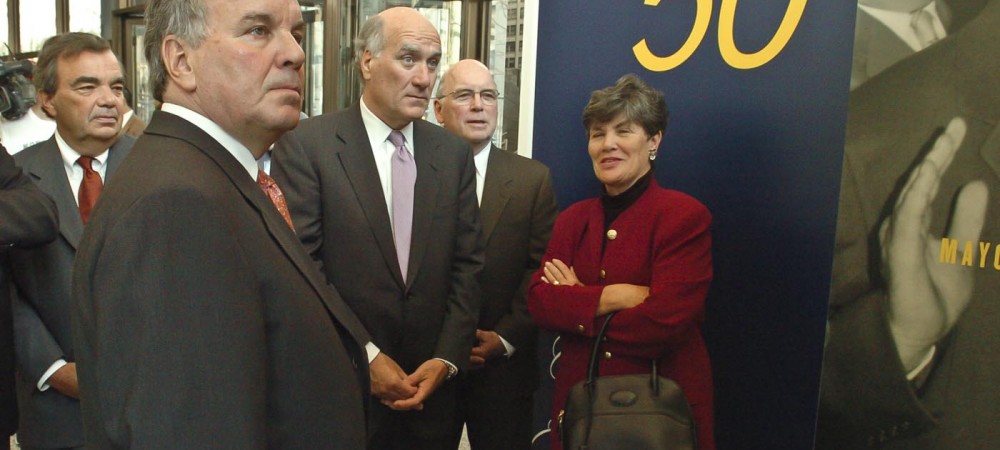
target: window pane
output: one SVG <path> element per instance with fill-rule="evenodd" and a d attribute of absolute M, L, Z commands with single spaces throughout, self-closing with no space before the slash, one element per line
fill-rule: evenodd
<path fill-rule="evenodd" d="M 70 31 L 78 31 L 101 35 L 101 0 L 73 0 L 69 2 Z"/>
<path fill-rule="evenodd" d="M 34 0 L 19 2 L 20 14 L 20 38 L 21 52 L 39 51 L 46 39 L 56 34 L 56 25 L 55 0 Z"/>
<path fill-rule="evenodd" d="M 501 95 L 498 105 L 499 115 L 497 130 L 493 140 L 502 148 L 514 152 L 518 151 L 518 115 L 519 111 L 521 56 L 523 33 L 523 20 L 525 0 L 497 0 L 492 2 L 489 59 L 490 67 Z"/>
<path fill-rule="evenodd" d="M 0 17 L 4 18 L 0 22 L 0 42 L 7 43 L 9 38 L 9 33 L 8 20 L 6 20 L 8 16 L 7 1 L 0 1 Z M 9 55 L 10 53 L 7 46 L 0 46 L 0 55 Z"/>
<path fill-rule="evenodd" d="M 306 80 L 303 109 L 306 114 L 312 116 L 321 114 L 323 110 L 323 93 L 324 85 L 323 81 L 324 47 L 324 27 L 322 6 L 316 5 L 302 5 L 301 9 L 306 26 L 305 40 L 301 43 L 306 54 L 305 74 Z"/>

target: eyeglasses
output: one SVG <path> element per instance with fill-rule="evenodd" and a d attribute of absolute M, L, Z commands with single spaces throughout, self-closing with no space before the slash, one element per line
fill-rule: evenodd
<path fill-rule="evenodd" d="M 450 96 L 456 104 L 467 104 L 471 103 L 474 97 L 478 94 L 481 102 L 485 105 L 496 105 L 499 97 L 499 91 L 492 89 L 485 89 L 478 92 L 470 89 L 459 89 L 438 97 L 439 99 Z"/>

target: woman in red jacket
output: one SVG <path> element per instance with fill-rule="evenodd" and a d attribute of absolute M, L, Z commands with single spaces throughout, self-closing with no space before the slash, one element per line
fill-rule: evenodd
<path fill-rule="evenodd" d="M 561 350 L 554 387 L 551 448 L 561 449 L 557 420 L 570 388 L 585 378 L 588 360 L 595 336 L 607 313 L 619 311 L 610 324 L 599 369 L 601 375 L 649 373 L 651 359 L 658 359 L 659 374 L 678 382 L 691 406 L 696 424 L 699 449 L 714 449 L 713 424 L 713 391 L 709 358 L 701 333 L 706 295 L 712 278 L 710 225 L 712 216 L 700 202 L 685 194 L 659 187 L 653 176 L 653 163 L 667 123 L 668 111 L 662 94 L 631 74 L 623 77 L 613 86 L 593 92 L 582 118 L 589 137 L 588 151 L 598 180 L 605 186 L 601 196 L 574 204 L 559 215 L 541 268 L 535 275 L 528 294 L 528 309 L 539 327 L 560 332 Z"/>

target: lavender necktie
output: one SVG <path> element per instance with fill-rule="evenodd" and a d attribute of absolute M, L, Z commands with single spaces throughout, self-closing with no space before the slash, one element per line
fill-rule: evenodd
<path fill-rule="evenodd" d="M 412 231 L 414 187 L 417 173 L 416 165 L 412 155 L 406 150 L 404 134 L 394 129 L 390 134 L 388 139 L 396 148 L 392 158 L 391 168 L 392 186 L 392 225 L 397 256 L 403 279 L 407 278 L 408 261 L 411 243 Z"/>

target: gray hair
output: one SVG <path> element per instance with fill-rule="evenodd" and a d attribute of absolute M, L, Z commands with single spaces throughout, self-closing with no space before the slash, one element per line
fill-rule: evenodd
<path fill-rule="evenodd" d="M 161 52 L 163 42 L 168 35 L 175 35 L 179 40 L 198 48 L 209 35 L 207 20 L 207 11 L 205 0 L 148 0 L 145 12 L 145 19 L 146 31 L 144 45 L 144 52 L 149 68 L 149 83 L 155 99 L 162 102 L 168 76 Z"/>
<path fill-rule="evenodd" d="M 378 57 L 385 47 L 386 41 L 384 34 L 384 19 L 379 15 L 374 15 L 365 21 L 361 27 L 358 36 L 354 41 L 356 62 L 360 72 L 360 64 L 365 51 L 371 52 L 374 57 Z M 362 82 L 365 80 L 361 76 Z"/>
<path fill-rule="evenodd" d="M 100 37 L 89 33 L 77 32 L 70 32 L 51 37 L 46 40 L 38 56 L 37 62 L 33 72 L 33 82 L 37 91 L 53 94 L 58 90 L 58 60 L 64 58 L 73 58 L 85 52 L 97 53 L 112 52 L 110 44 Z"/>

